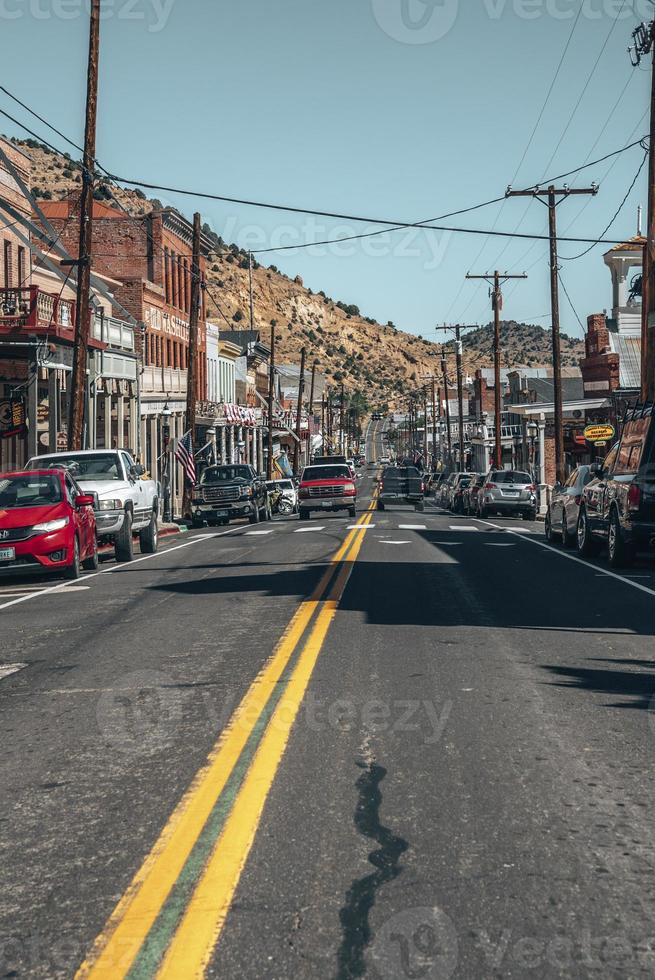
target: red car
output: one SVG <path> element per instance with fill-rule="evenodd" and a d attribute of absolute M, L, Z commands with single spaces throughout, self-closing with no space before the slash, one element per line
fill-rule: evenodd
<path fill-rule="evenodd" d="M 347 510 L 353 519 L 356 514 L 356 503 L 357 493 L 355 481 L 347 464 L 333 464 L 308 466 L 304 469 L 299 488 L 299 513 L 301 521 L 309 519 L 312 510 L 330 511 Z"/>
<path fill-rule="evenodd" d="M 69 473 L 61 469 L 45 469 L 26 472 L 15 472 L 0 474 L 0 570 L 21 572 L 30 570 L 61 571 L 69 578 L 78 578 L 82 568 L 94 571 L 98 566 L 94 496 L 84 494 Z"/>

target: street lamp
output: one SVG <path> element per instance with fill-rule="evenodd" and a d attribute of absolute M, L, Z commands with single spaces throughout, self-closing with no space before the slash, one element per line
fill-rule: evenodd
<path fill-rule="evenodd" d="M 535 476 L 535 444 L 538 433 L 538 426 L 532 419 L 528 423 L 526 428 L 528 436 L 530 440 L 530 460 L 531 474 L 536 483 Z"/>

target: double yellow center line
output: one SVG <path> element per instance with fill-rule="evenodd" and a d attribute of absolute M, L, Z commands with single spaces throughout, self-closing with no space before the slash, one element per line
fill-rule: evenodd
<path fill-rule="evenodd" d="M 352 528 L 329 564 L 313 594 L 298 607 L 269 660 L 256 677 L 209 756 L 171 816 L 77 973 L 77 978 L 181 978 L 202 977 L 219 938 L 242 871 L 250 852 L 266 801 L 315 666 L 363 542 L 375 505 L 375 497 L 360 524 Z"/>

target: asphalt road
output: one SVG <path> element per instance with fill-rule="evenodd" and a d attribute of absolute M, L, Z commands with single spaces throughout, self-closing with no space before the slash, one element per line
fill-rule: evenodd
<path fill-rule="evenodd" d="M 540 524 L 455 518 L 430 504 L 425 512 L 371 509 L 372 469 L 361 486 L 358 519 L 319 514 L 306 526 L 293 518 L 164 540 L 160 553 L 125 566 L 107 565 L 71 585 L 26 593 L 0 582 L 2 752 L 0 756 L 0 977 L 99 977 L 344 978 L 655 977 L 655 888 L 653 838 L 654 565 L 643 561 L 625 576 L 545 544 Z M 380 426 L 370 430 L 380 455 Z"/>

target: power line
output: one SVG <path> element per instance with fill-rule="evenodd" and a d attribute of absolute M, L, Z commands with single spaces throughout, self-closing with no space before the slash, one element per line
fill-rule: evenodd
<path fill-rule="evenodd" d="M 598 241 L 590 245 L 589 248 L 574 256 L 560 256 L 563 260 L 572 261 L 580 258 L 587 254 L 594 248 L 603 241 L 603 237 L 618 217 L 636 184 L 638 179 L 649 156 L 649 154 L 646 150 L 636 174 L 618 208 L 603 231 Z"/>

